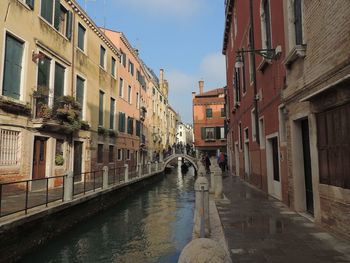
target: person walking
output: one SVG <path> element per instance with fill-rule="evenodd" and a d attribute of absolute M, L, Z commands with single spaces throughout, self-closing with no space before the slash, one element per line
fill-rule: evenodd
<path fill-rule="evenodd" d="M 207 175 L 209 172 L 210 174 L 210 168 L 211 164 L 208 153 L 205 154 L 205 160 L 204 158 L 205 163 L 205 167 Z"/>

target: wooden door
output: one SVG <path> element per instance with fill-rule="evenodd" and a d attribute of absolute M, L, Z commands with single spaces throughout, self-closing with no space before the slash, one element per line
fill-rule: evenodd
<path fill-rule="evenodd" d="M 310 146 L 309 135 L 309 127 L 308 120 L 306 119 L 301 121 L 302 137 L 303 152 L 304 170 L 305 180 L 306 202 L 306 209 L 309 213 L 313 215 L 314 214 L 313 195 L 312 179 L 311 166 Z"/>
<path fill-rule="evenodd" d="M 47 138 L 43 137 L 35 137 L 34 142 L 33 161 L 33 165 L 32 178 L 35 179 L 40 179 L 45 178 L 46 162 L 46 148 Z"/>

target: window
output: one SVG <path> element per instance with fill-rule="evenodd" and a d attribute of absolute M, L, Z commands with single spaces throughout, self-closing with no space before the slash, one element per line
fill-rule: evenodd
<path fill-rule="evenodd" d="M 115 162 L 114 161 L 114 146 L 113 145 L 109 145 L 109 163 Z"/>
<path fill-rule="evenodd" d="M 97 162 L 99 163 L 103 163 L 103 144 L 98 144 L 97 153 Z"/>
<path fill-rule="evenodd" d="M 221 117 L 226 117 L 226 113 L 225 108 L 226 107 L 221 108 Z"/>
<path fill-rule="evenodd" d="M 111 73 L 113 77 L 116 77 L 116 61 L 114 57 L 112 57 L 111 60 Z"/>
<path fill-rule="evenodd" d="M 152 89 L 152 93 L 154 96 L 156 92 L 154 86 Z"/>
<path fill-rule="evenodd" d="M 219 139 L 225 139 L 226 135 L 225 137 L 225 127 L 219 127 L 220 131 L 219 135 Z"/>
<path fill-rule="evenodd" d="M 63 150 L 64 140 L 62 139 L 57 139 L 56 142 L 55 159 L 55 164 L 59 166 L 62 166 L 64 162 L 64 158 L 63 160 L 64 154 Z"/>
<path fill-rule="evenodd" d="M 235 84 L 234 82 L 235 88 L 235 98 L 236 102 L 240 102 L 241 100 L 241 89 L 240 91 L 241 82 L 240 78 L 241 76 L 241 72 L 240 74 L 241 69 L 239 68 L 235 68 Z"/>
<path fill-rule="evenodd" d="M 126 66 L 126 54 L 121 50 L 120 49 L 121 55 L 121 63 L 125 68 Z"/>
<path fill-rule="evenodd" d="M 208 128 L 204 128 L 205 132 L 204 137 L 205 140 L 215 140 L 215 128 L 213 127 L 206 127 Z"/>
<path fill-rule="evenodd" d="M 56 62 L 55 65 L 55 69 L 54 88 L 54 101 L 55 101 L 60 97 L 64 95 L 64 91 L 65 73 L 65 68 Z"/>
<path fill-rule="evenodd" d="M 125 113 L 121 112 L 119 114 L 119 123 L 118 127 L 120 132 L 125 132 Z"/>
<path fill-rule="evenodd" d="M 164 101 L 163 100 L 163 98 L 160 94 L 159 98 L 160 96 L 160 102 Z"/>
<path fill-rule="evenodd" d="M 122 97 L 123 97 L 123 93 L 124 87 L 123 79 L 121 78 L 120 77 L 119 86 L 119 96 Z"/>
<path fill-rule="evenodd" d="M 141 133 L 141 122 L 138 120 L 136 120 L 136 136 L 140 137 Z"/>
<path fill-rule="evenodd" d="M 79 22 L 78 24 L 78 48 L 82 50 L 83 51 L 85 51 L 85 36 L 86 30 Z"/>
<path fill-rule="evenodd" d="M 256 116 L 256 113 L 255 108 L 251 111 L 251 115 L 252 131 L 252 140 L 255 141 L 256 141 L 257 129 L 255 120 Z"/>
<path fill-rule="evenodd" d="M 19 99 L 20 97 L 21 84 L 22 72 L 22 66 L 24 43 L 20 41 L 8 34 L 6 34 L 5 53 L 4 69 L 3 73 L 4 75 L 3 80 L 2 95 L 14 98 L 15 99 Z"/>
<path fill-rule="evenodd" d="M 128 134 L 133 135 L 134 130 L 133 127 L 134 123 L 134 119 L 130 117 L 128 117 L 128 125 L 127 130 Z"/>
<path fill-rule="evenodd" d="M 294 0 L 294 18 L 295 36 L 295 44 L 298 45 L 302 45 L 303 43 L 303 35 L 302 24 L 303 20 L 302 15 L 302 0 Z"/>
<path fill-rule="evenodd" d="M 140 97 L 138 91 L 136 94 L 136 108 L 139 109 L 140 107 L 139 108 L 140 102 Z"/>
<path fill-rule="evenodd" d="M 76 97 L 77 103 L 78 101 L 80 105 L 82 110 L 81 111 L 83 115 L 84 109 L 84 97 L 85 81 L 84 79 L 78 76 L 77 75 L 76 82 Z M 82 118 L 84 117 L 82 116 L 81 116 Z"/>
<path fill-rule="evenodd" d="M 114 129 L 114 123 L 115 107 L 115 100 L 114 98 L 110 98 L 110 129 Z"/>
<path fill-rule="evenodd" d="M 180 135 L 181 138 L 182 136 L 182 132 L 181 130 L 179 135 Z"/>
<path fill-rule="evenodd" d="M 122 149 L 118 149 L 117 151 L 117 155 L 118 161 L 121 161 L 123 158 L 123 153 Z"/>
<path fill-rule="evenodd" d="M 48 100 L 50 81 L 50 73 L 51 63 L 51 59 L 46 56 L 43 56 L 43 57 L 39 59 L 38 66 L 37 88 L 37 90 L 41 92 L 41 94 L 45 96 L 41 98 L 41 102 L 45 104 L 48 104 Z"/>
<path fill-rule="evenodd" d="M 133 77 L 134 75 L 134 65 L 129 59 L 128 64 L 128 72 L 130 72 Z"/>
<path fill-rule="evenodd" d="M 34 8 L 34 0 L 24 0 L 26 1 L 22 1 L 26 3 L 29 8 L 33 10 Z"/>
<path fill-rule="evenodd" d="M 239 123 L 238 128 L 238 134 L 239 148 L 241 152 L 242 150 L 242 125 L 243 124 Z"/>
<path fill-rule="evenodd" d="M 263 0 L 262 3 L 261 13 L 261 17 L 262 35 L 262 39 L 263 43 L 262 44 L 263 48 L 270 49 L 272 48 L 271 39 L 271 26 L 270 7 L 270 1 L 268 0 Z"/>
<path fill-rule="evenodd" d="M 132 104 L 131 103 L 131 95 L 132 89 L 130 85 L 128 87 L 128 103 Z"/>
<path fill-rule="evenodd" d="M 104 108 L 103 110 L 104 93 L 103 91 L 99 91 L 99 126 L 103 126 L 103 112 Z"/>
<path fill-rule="evenodd" d="M 46 0 L 42 0 L 41 3 L 41 17 L 46 20 L 49 24 L 53 25 L 55 29 L 64 35 L 70 40 L 71 39 L 72 31 L 72 12 L 68 11 L 64 6 L 60 4 L 60 0 L 52 0 L 50 1 Z"/>
<path fill-rule="evenodd" d="M 105 68 L 105 59 L 106 51 L 104 47 L 102 46 L 100 46 L 100 66 L 103 68 Z"/>
<path fill-rule="evenodd" d="M 130 156 L 130 151 L 131 150 L 127 149 L 127 154 L 126 159 L 128 160 L 132 159 L 130 158 L 131 154 Z"/>
<path fill-rule="evenodd" d="M 261 118 L 259 120 L 259 136 L 260 148 L 263 149 L 265 148 L 265 127 L 264 120 L 265 119 Z"/>
<path fill-rule="evenodd" d="M 4 129 L 0 129 L 0 166 L 2 166 L 17 165 L 19 161 L 19 151 L 20 153 L 19 144 L 19 132 L 17 131 L 8 130 Z"/>
<path fill-rule="evenodd" d="M 206 111 L 206 117 L 208 118 L 212 118 L 212 109 L 211 108 L 207 108 Z"/>

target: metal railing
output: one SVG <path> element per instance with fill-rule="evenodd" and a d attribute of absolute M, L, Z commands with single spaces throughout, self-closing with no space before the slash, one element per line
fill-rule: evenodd
<path fill-rule="evenodd" d="M 24 211 L 26 215 L 29 209 L 34 208 L 43 205 L 48 206 L 48 203 L 60 200 L 63 202 L 64 189 L 64 185 L 65 175 L 60 176 L 48 177 L 46 178 L 25 180 L 13 182 L 3 183 L 0 184 L 0 217 L 10 215 L 19 212 Z"/>
<path fill-rule="evenodd" d="M 83 193 L 84 194 L 89 191 L 94 191 L 101 188 L 102 190 L 103 170 L 97 170 L 99 171 L 94 171 L 86 172 L 79 174 L 73 175 L 73 196 L 78 195 Z"/>
<path fill-rule="evenodd" d="M 89 192 L 98 190 L 103 188 L 104 183 L 108 186 L 118 185 L 118 184 L 135 179 L 147 174 L 156 172 L 162 169 L 162 163 L 150 163 L 142 165 L 132 165 L 128 167 L 128 178 L 126 178 L 126 166 L 108 168 L 108 173 L 104 180 L 104 170 L 91 171 L 73 175 L 70 184 L 69 175 L 65 175 L 50 177 L 39 179 L 34 179 L 3 183 L 0 184 L 0 217 L 2 217 L 23 211 L 27 214 L 28 210 L 29 209 L 44 205 L 47 207 L 49 203 L 60 200 L 63 201 L 67 200 L 65 197 L 65 191 L 71 192 L 71 198 L 76 198 L 80 195 L 84 195 Z M 70 190 L 71 184 L 72 182 L 72 189 Z M 65 183 L 67 188 L 65 190 Z"/>

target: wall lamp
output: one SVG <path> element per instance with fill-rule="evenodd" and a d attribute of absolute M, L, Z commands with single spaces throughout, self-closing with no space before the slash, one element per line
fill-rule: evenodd
<path fill-rule="evenodd" d="M 266 59 L 271 60 L 277 60 L 282 51 L 281 48 L 281 46 L 278 46 L 274 49 L 257 49 L 247 50 L 241 49 L 237 51 L 236 52 L 236 57 L 235 68 L 242 68 L 244 65 L 243 54 L 246 53 L 254 53 L 259 55 Z"/>

